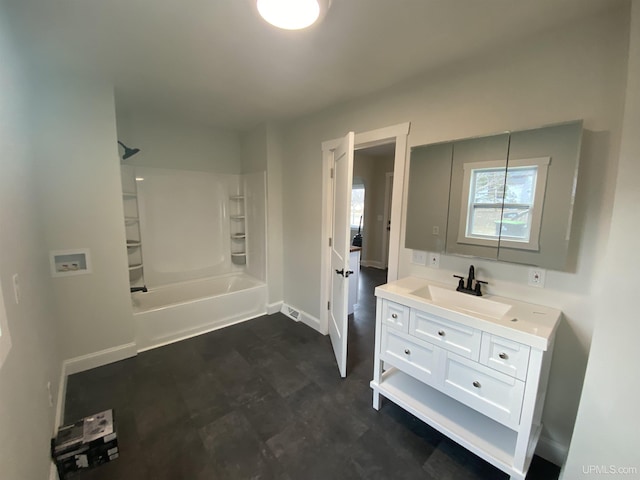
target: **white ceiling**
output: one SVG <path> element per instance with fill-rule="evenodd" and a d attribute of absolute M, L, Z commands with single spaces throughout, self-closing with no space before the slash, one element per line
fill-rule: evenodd
<path fill-rule="evenodd" d="M 115 84 L 119 108 L 150 108 L 180 112 L 216 126 L 237 129 L 248 129 L 263 121 L 294 118 L 342 101 L 373 92 L 462 58 L 611 7 L 619 1 L 608 0 L 335 0 L 322 23 L 306 31 L 291 32 L 275 29 L 258 18 L 249 0 L 5 0 L 12 24 L 27 58 L 64 67 L 69 71 L 109 78 Z"/>

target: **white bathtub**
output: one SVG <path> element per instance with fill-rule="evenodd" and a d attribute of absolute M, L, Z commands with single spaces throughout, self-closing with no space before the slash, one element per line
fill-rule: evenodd
<path fill-rule="evenodd" d="M 208 278 L 152 288 L 146 293 L 139 292 L 132 294 L 133 309 L 136 328 L 136 341 L 138 352 L 187 338 L 262 315 L 266 313 L 266 284 L 246 274 L 237 274 L 225 276 Z"/>

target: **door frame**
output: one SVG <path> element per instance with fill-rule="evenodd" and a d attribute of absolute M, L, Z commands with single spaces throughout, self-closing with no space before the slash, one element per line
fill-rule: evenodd
<path fill-rule="evenodd" d="M 407 140 L 410 127 L 410 122 L 409 122 L 355 134 L 355 150 L 363 149 L 395 142 L 393 189 L 391 208 L 392 223 L 389 238 L 388 281 L 397 280 L 399 266 L 403 192 L 406 164 Z M 324 334 L 328 334 L 328 304 L 330 296 L 329 272 L 330 258 L 329 237 L 331 230 L 331 214 L 333 206 L 331 192 L 331 170 L 333 162 L 333 153 L 342 139 L 334 139 L 322 142 L 322 195 L 321 260 L 320 325 L 320 331 Z"/>
<path fill-rule="evenodd" d="M 394 172 L 385 172 L 385 188 L 384 207 L 383 218 L 382 243 L 382 261 L 384 269 L 389 267 L 389 251 L 390 229 L 388 232 L 387 227 L 391 219 L 391 193 L 393 192 L 392 185 Z"/>

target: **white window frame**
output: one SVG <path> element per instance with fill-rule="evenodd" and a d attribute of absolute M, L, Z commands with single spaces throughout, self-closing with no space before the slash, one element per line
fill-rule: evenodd
<path fill-rule="evenodd" d="M 539 251 L 539 238 L 541 226 L 543 206 L 546 189 L 548 169 L 551 159 L 550 157 L 537 157 L 537 158 L 510 160 L 506 166 L 504 161 L 492 161 L 467 163 L 463 164 L 463 183 L 458 235 L 458 243 L 495 247 L 501 246 L 514 249 Z M 470 195 L 471 191 L 472 170 L 497 168 L 505 166 L 505 183 L 507 178 L 509 168 L 537 167 L 537 175 L 531 217 L 531 227 L 528 241 L 514 240 L 508 240 L 504 238 L 484 238 L 476 236 L 467 236 L 467 230 L 471 201 Z M 501 205 L 504 205 L 504 197 Z"/>
<path fill-rule="evenodd" d="M 8 327 L 8 323 L 2 290 L 0 288 L 0 367 L 1 369 L 7 356 L 12 346 L 11 339 Z"/>

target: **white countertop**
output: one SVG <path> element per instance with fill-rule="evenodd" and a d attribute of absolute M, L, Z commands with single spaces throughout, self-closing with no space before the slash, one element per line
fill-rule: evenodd
<path fill-rule="evenodd" d="M 376 287 L 375 292 L 377 297 L 393 301 L 475 328 L 543 350 L 547 350 L 555 334 L 562 312 L 553 308 L 528 303 L 513 299 L 491 295 L 485 295 L 478 297 L 455 291 L 455 285 L 447 285 L 417 277 L 407 277 Z M 435 287 L 446 294 L 446 301 L 436 301 L 418 293 L 430 286 Z M 506 313 L 502 315 L 486 315 L 476 310 L 482 310 L 483 306 L 503 306 L 495 304 L 505 304 Z M 478 305 L 478 309 L 472 310 L 474 305 Z"/>

